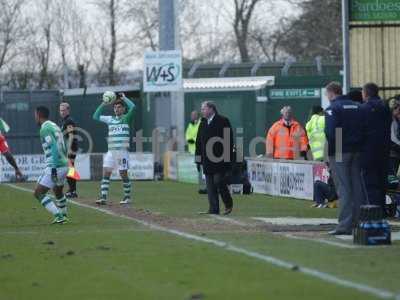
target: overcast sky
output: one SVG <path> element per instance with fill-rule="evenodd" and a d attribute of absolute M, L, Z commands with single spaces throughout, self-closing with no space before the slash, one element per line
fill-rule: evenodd
<path fill-rule="evenodd" d="M 234 11 L 234 0 L 187 0 L 192 2 L 197 15 L 201 16 L 202 22 L 198 29 L 198 35 L 210 38 L 210 35 L 220 35 L 224 36 L 228 33 L 232 33 L 232 18 Z M 255 11 L 252 19 L 252 23 L 264 24 L 266 30 L 271 30 L 282 17 L 288 17 L 298 13 L 293 5 L 289 4 L 287 0 L 266 0 L 260 3 Z M 89 17 L 93 19 L 93 22 L 98 22 L 98 16 L 92 0 L 78 1 L 87 12 Z M 142 67 L 142 59 L 136 59 L 128 66 L 126 66 L 126 69 L 136 69 Z M 184 50 L 185 52 L 185 56 L 190 58 L 190 54 L 197 49 L 189 49 L 191 46 L 186 46 Z M 180 24 L 181 30 L 186 26 L 185 22 Z M 120 29 L 124 31 L 129 34 L 128 28 L 123 28 Z M 157 5 L 159 0 L 148 0 L 156 2 Z"/>

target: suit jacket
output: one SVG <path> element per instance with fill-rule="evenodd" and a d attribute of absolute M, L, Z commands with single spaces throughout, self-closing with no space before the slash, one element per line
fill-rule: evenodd
<path fill-rule="evenodd" d="M 387 107 L 380 98 L 374 98 L 361 105 L 364 115 L 366 135 L 361 154 L 362 162 L 363 166 L 369 166 L 380 165 L 387 162 L 389 158 L 390 145 L 391 139 L 391 131 L 392 115 L 388 106 Z"/>
<path fill-rule="evenodd" d="M 330 106 L 325 111 L 325 133 L 328 143 L 328 155 L 333 157 L 336 153 L 336 138 L 340 138 L 336 134 L 336 129 L 342 129 L 341 143 L 342 149 L 342 153 L 352 153 L 361 152 L 365 138 L 365 122 L 363 113 L 361 107 L 358 103 L 352 101 L 345 96 L 339 96 L 331 102 Z"/>
<path fill-rule="evenodd" d="M 196 141 L 196 163 L 202 164 L 204 173 L 209 174 L 223 173 L 231 169 L 234 160 L 233 149 L 233 133 L 230 122 L 227 118 L 216 113 L 210 124 L 209 125 L 206 118 L 202 118 L 200 124 Z M 224 130 L 225 132 L 225 138 L 224 143 L 221 142 L 224 137 Z M 207 147 L 213 150 L 207 153 Z M 216 159 L 212 160 L 211 152 Z M 215 138 L 219 138 L 221 140 L 216 142 Z M 207 146 L 209 142 L 209 146 Z"/>

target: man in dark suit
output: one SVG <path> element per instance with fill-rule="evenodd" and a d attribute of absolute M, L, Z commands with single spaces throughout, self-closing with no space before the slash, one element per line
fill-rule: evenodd
<path fill-rule="evenodd" d="M 225 206 L 225 210 L 224 214 L 227 215 L 232 212 L 233 202 L 227 186 L 229 175 L 232 166 L 233 158 L 233 132 L 229 120 L 225 117 L 218 114 L 215 104 L 209 100 L 202 103 L 201 110 L 203 117 L 201 120 L 196 141 L 196 162 L 198 166 L 202 165 L 204 173 L 206 177 L 206 182 L 209 204 L 209 210 L 205 213 L 214 214 L 220 214 L 219 203 L 219 194 Z"/>
<path fill-rule="evenodd" d="M 364 181 L 364 186 L 367 199 L 369 204 L 376 205 L 384 208 L 389 165 L 389 156 L 391 136 L 391 128 L 392 116 L 389 107 L 385 105 L 379 96 L 379 87 L 374 83 L 368 83 L 363 86 L 362 93 L 364 104 L 361 106 L 364 111 L 364 115 L 366 127 L 366 134 L 364 146 L 361 153 L 362 177 Z"/>

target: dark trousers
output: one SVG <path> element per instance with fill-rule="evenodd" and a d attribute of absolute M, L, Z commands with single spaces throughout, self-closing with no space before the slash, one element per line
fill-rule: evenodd
<path fill-rule="evenodd" d="M 314 198 L 313 196 L 314 201 L 318 204 L 324 204 L 325 202 L 325 200 L 331 200 L 334 196 L 335 191 L 333 191 L 331 186 L 324 182 L 318 180 L 314 182 Z"/>
<path fill-rule="evenodd" d="M 359 219 L 361 205 L 366 204 L 365 195 L 362 188 L 361 169 L 361 159 L 359 153 L 342 153 L 342 161 L 336 161 L 334 156 L 330 156 L 329 159 L 330 165 L 334 181 L 337 188 L 339 199 L 339 214 L 338 219 L 339 223 L 337 226 L 336 230 L 339 231 L 351 232 L 352 228 L 358 223 Z"/>
<path fill-rule="evenodd" d="M 373 205 L 377 205 L 384 208 L 386 191 L 388 170 L 384 161 L 380 163 L 375 163 L 367 166 L 362 169 L 362 174 L 363 184 L 364 190 L 368 204 Z"/>
<path fill-rule="evenodd" d="M 233 204 L 232 198 L 228 189 L 227 184 L 227 179 L 226 173 L 218 173 L 214 174 L 206 174 L 206 183 L 209 205 L 209 213 L 214 214 L 220 214 L 219 203 L 219 195 L 221 195 L 222 200 L 226 208 L 232 208 Z"/>

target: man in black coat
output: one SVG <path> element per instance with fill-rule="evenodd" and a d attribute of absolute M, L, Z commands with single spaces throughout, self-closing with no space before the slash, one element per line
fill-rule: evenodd
<path fill-rule="evenodd" d="M 76 154 L 78 150 L 78 141 L 76 137 L 76 124 L 70 116 L 70 105 L 66 102 L 62 102 L 59 108 L 61 120 L 61 128 L 64 135 L 64 142 L 66 143 L 68 152 L 68 158 L 70 166 L 74 167 L 75 157 L 76 159 Z M 67 177 L 67 181 L 69 186 L 69 190 L 66 194 L 66 198 L 77 198 L 78 196 L 76 190 L 76 180 L 73 178 Z"/>
<path fill-rule="evenodd" d="M 340 84 L 336 82 L 332 82 L 326 86 L 327 97 L 330 101 L 330 105 L 325 112 L 325 133 L 328 144 L 328 149 L 329 163 L 335 184 L 337 188 L 339 199 L 339 209 L 338 224 L 335 230 L 328 232 L 332 235 L 351 235 L 353 227 L 359 221 L 360 209 L 361 205 L 365 204 L 365 196 L 362 189 L 361 170 L 361 152 L 365 139 L 364 116 L 361 107 L 358 103 L 352 101 L 342 94 L 342 88 Z"/>
<path fill-rule="evenodd" d="M 233 159 L 233 132 L 229 120 L 225 117 L 218 114 L 215 104 L 209 100 L 202 103 L 201 110 L 203 117 L 200 124 L 196 141 L 196 162 L 198 166 L 202 165 L 205 176 L 209 203 L 209 209 L 207 213 L 212 214 L 220 214 L 219 203 L 219 194 L 225 206 L 225 210 L 224 214 L 227 215 L 232 212 L 233 202 L 227 186 L 230 172 L 232 167 Z"/>
<path fill-rule="evenodd" d="M 380 98 L 378 94 L 379 90 L 378 86 L 374 83 L 368 83 L 363 86 L 362 92 L 364 103 L 362 106 L 364 113 L 366 132 L 365 142 L 361 154 L 362 177 L 364 181 L 364 186 L 368 204 L 377 205 L 384 208 L 388 173 L 389 169 L 389 156 L 391 137 L 391 128 L 392 116 L 389 108 Z"/>

